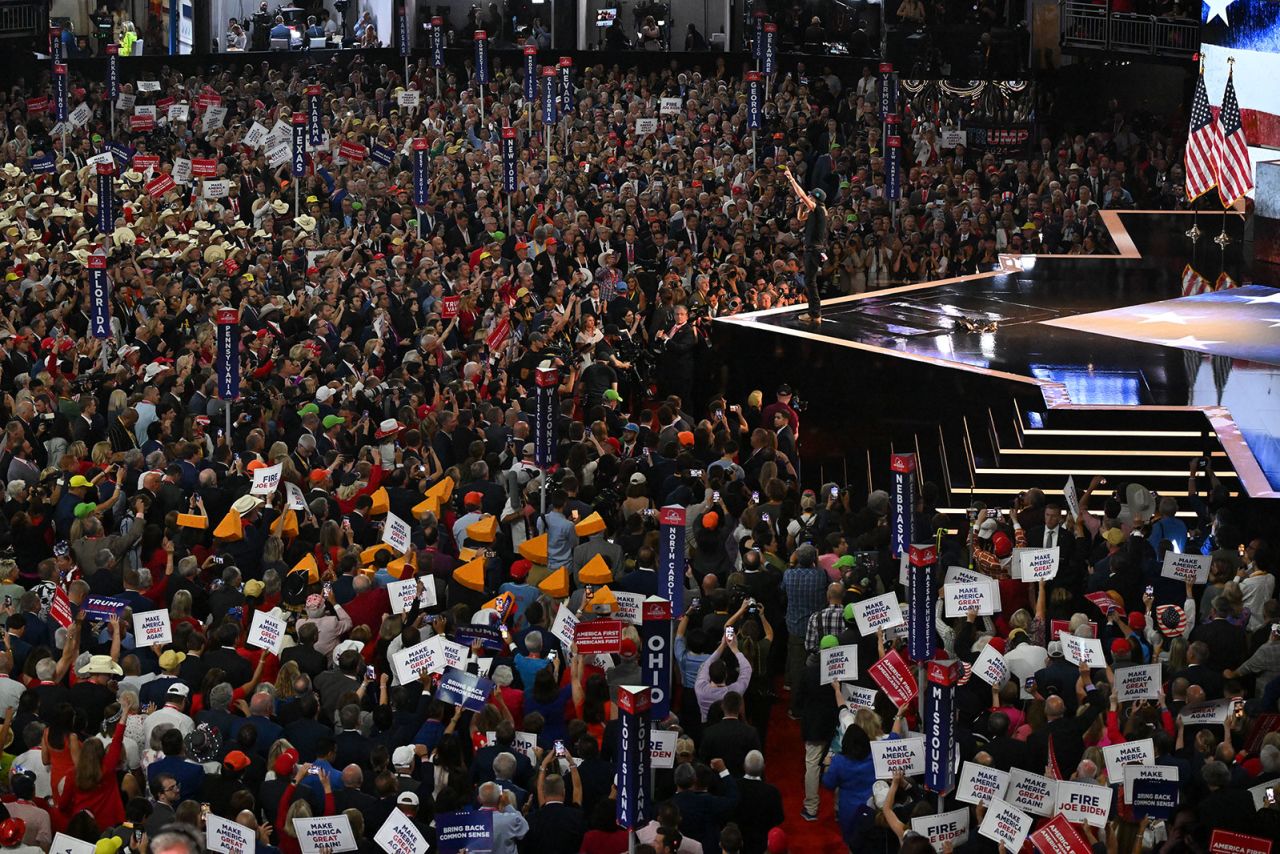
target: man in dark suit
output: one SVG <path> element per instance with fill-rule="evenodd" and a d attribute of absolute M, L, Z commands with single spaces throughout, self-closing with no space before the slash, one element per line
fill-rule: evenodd
<path fill-rule="evenodd" d="M 614 590 L 651 596 L 657 595 L 658 577 L 655 566 L 656 558 L 652 548 L 648 546 L 642 546 L 637 553 L 637 568 L 610 585 Z"/>
<path fill-rule="evenodd" d="M 1203 633 L 1198 639 L 1195 633 L 1213 626 L 1213 622 L 1220 622 L 1224 625 L 1244 631 L 1241 627 L 1232 627 L 1224 620 L 1216 621 L 1197 627 L 1192 634 L 1193 642 L 1188 646 L 1187 655 L 1188 666 L 1171 677 L 1171 682 L 1179 678 L 1186 678 L 1188 685 L 1198 685 L 1203 689 L 1205 700 L 1215 700 L 1224 697 L 1224 689 L 1222 673 L 1223 666 L 1213 663 L 1214 650 L 1205 639 Z"/>
<path fill-rule="evenodd" d="M 684 835 L 701 842 L 705 851 L 717 851 L 720 831 L 733 813 L 738 801 L 738 792 L 736 782 L 728 772 L 722 760 L 717 758 L 712 760 L 710 769 L 703 765 L 682 764 L 676 768 L 674 776 L 677 792 L 671 799 L 681 817 L 680 829 Z M 713 794 L 707 789 L 716 777 L 720 794 Z"/>
<path fill-rule="evenodd" d="M 298 629 L 298 643 L 284 650 L 280 658 L 282 665 L 290 661 L 296 662 L 301 672 L 314 680 L 320 674 L 326 670 L 328 663 L 325 656 L 317 650 L 314 646 L 318 639 L 318 629 L 314 623 L 309 622 L 301 625 Z"/>
<path fill-rule="evenodd" d="M 1210 620 L 1194 628 L 1189 639 L 1193 646 L 1198 642 L 1204 642 L 1206 655 L 1199 662 L 1218 672 L 1238 669 L 1248 656 L 1248 637 L 1244 626 L 1235 625 L 1227 619 L 1232 615 L 1231 602 L 1223 596 L 1218 596 L 1211 603 Z"/>
<path fill-rule="evenodd" d="M 533 766 L 525 753 L 515 746 L 515 727 L 509 720 L 498 723 L 495 729 L 494 743 L 475 752 L 469 775 L 474 786 L 494 779 L 493 760 L 500 753 L 510 753 L 516 757 L 517 767 L 511 779 L 522 788 L 529 789 L 533 776 Z"/>
<path fill-rule="evenodd" d="M 247 660 L 238 654 L 235 647 L 239 634 L 238 626 L 233 623 L 225 623 L 215 631 L 213 641 L 219 645 L 205 653 L 203 657 L 206 669 L 221 668 L 225 674 L 225 680 L 234 686 L 248 683 L 254 673 Z"/>
<path fill-rule="evenodd" d="M 1029 528 L 1026 532 L 1026 546 L 1032 548 L 1059 548 L 1059 571 L 1052 586 L 1062 586 L 1076 593 L 1083 588 L 1084 574 L 1083 563 L 1077 559 L 1083 556 L 1073 531 L 1063 524 L 1063 515 L 1061 507 L 1051 501 L 1043 507 L 1044 524 Z"/>
<path fill-rule="evenodd" d="M 699 750 L 699 758 L 706 763 L 716 756 L 722 758 L 730 773 L 736 777 L 741 777 L 743 773 L 743 763 L 748 752 L 761 749 L 760 738 L 755 728 L 741 719 L 743 711 L 743 696 L 735 690 L 725 694 L 720 703 L 723 714 L 722 719 L 704 731 Z"/>
<path fill-rule="evenodd" d="M 618 267 L 625 276 L 635 264 L 645 265 L 652 259 L 651 251 L 639 238 L 634 227 L 629 224 L 625 230 L 622 241 L 618 247 Z"/>
<path fill-rule="evenodd" d="M 784 817 L 780 792 L 777 787 L 763 779 L 764 757 L 757 749 L 746 753 L 744 764 L 744 777 L 738 781 L 739 797 L 734 819 L 743 835 L 742 854 L 762 854 L 766 851 L 769 831 L 783 823 Z"/>
<path fill-rule="evenodd" d="M 674 307 L 674 322 L 669 328 L 659 329 L 655 336 L 660 348 L 659 361 L 660 374 L 664 379 L 666 387 L 683 401 L 692 400 L 694 353 L 697 342 L 697 337 L 689 320 L 687 307 L 682 304 Z"/>
<path fill-rule="evenodd" d="M 339 709 L 339 721 L 341 729 L 334 738 L 336 745 L 336 759 L 334 763 L 337 768 L 345 768 L 350 765 L 355 765 L 364 768 L 370 767 L 370 758 L 374 743 L 360 731 L 360 707 L 354 703 L 350 703 Z"/>
<path fill-rule="evenodd" d="M 555 237 L 548 237 L 545 243 L 545 250 L 534 257 L 534 279 L 539 291 L 545 293 L 552 282 L 564 276 L 566 265 L 563 259 L 557 256 L 558 242 Z"/>
<path fill-rule="evenodd" d="M 1083 713 L 1067 716 L 1062 697 L 1055 695 L 1048 697 L 1045 702 L 1046 725 L 1030 735 L 1027 741 L 1027 749 L 1030 755 L 1030 769 L 1045 768 L 1052 758 L 1055 762 L 1061 778 L 1065 778 L 1075 771 L 1084 753 L 1083 735 L 1105 708 L 1106 699 L 1099 691 L 1090 691 L 1086 700 L 1086 708 Z"/>
<path fill-rule="evenodd" d="M 332 728 L 321 724 L 316 718 L 319 709 L 319 705 L 314 695 L 305 695 L 296 700 L 299 716 L 284 728 L 283 735 L 297 750 L 301 761 L 310 762 L 316 758 L 321 739 L 332 739 Z"/>
<path fill-rule="evenodd" d="M 357 764 L 348 764 L 342 768 L 342 776 L 343 788 L 333 792 L 337 811 L 353 808 L 365 814 L 377 803 L 377 798 L 363 791 L 364 777 L 362 768 Z M 339 741 L 339 756 L 342 756 L 342 747 Z"/>
<path fill-rule="evenodd" d="M 1010 722 L 1008 715 L 999 711 L 989 714 L 987 727 L 990 740 L 984 749 L 992 758 L 992 766 L 1007 773 L 1012 767 L 1027 768 L 1031 767 L 1025 742 L 1011 737 L 1009 732 Z"/>
<path fill-rule="evenodd" d="M 456 213 L 454 221 L 445 231 L 445 242 L 448 249 L 453 250 L 461 250 L 465 253 L 469 253 L 475 246 L 479 238 L 479 232 L 472 225 L 465 210 L 460 210 Z"/>
<path fill-rule="evenodd" d="M 550 854 L 578 854 L 585 832 L 585 822 L 581 807 L 581 785 L 576 767 L 570 757 L 567 762 L 573 784 L 573 803 L 566 803 L 566 788 L 563 775 L 548 773 L 549 766 L 560 759 L 553 750 L 548 752 L 538 772 L 537 785 L 538 808 L 529 818 L 529 829 L 524 841 L 526 850 Z"/>

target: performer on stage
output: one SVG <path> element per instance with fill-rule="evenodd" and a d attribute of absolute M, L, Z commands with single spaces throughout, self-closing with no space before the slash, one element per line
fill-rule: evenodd
<path fill-rule="evenodd" d="M 810 311 L 800 316 L 800 320 L 818 324 L 821 319 L 821 305 L 817 277 L 824 257 L 828 233 L 828 222 L 824 190 L 816 189 L 807 194 L 795 179 L 789 168 L 783 168 L 801 206 L 798 215 L 804 226 L 803 251 L 804 283 Z"/>

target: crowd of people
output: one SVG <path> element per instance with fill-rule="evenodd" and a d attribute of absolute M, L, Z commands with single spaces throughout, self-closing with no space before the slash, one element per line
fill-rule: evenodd
<path fill-rule="evenodd" d="M 423 105 L 401 107 L 399 71 L 354 57 L 331 65 L 280 71 L 266 65 L 161 73 L 149 87 L 123 64 L 122 91 L 142 104 L 186 103 L 190 114 L 115 140 L 159 160 L 120 163 L 107 237 L 98 238 L 96 157 L 109 149 L 104 81 L 71 74 L 69 108 L 88 103 L 93 117 L 64 136 L 36 106 L 47 79 L 6 93 L 0 258 L 5 287 L 0 349 L 4 418 L 0 585 L 7 622 L 0 659 L 0 849 L 48 849 L 57 832 L 112 852 L 202 851 L 211 816 L 252 829 L 260 853 L 306 851 L 294 820 L 344 814 L 361 852 L 390 818 L 404 816 L 432 846 L 440 819 L 466 809 L 492 813 L 492 851 L 621 853 L 629 841 L 616 822 L 617 689 L 643 677 L 639 634 L 627 625 L 616 654 L 582 655 L 557 626 L 611 612 L 605 593 L 658 593 L 658 507 L 685 508 L 684 611 L 673 627 L 673 714 L 654 725 L 677 733 L 673 767 L 659 770 L 637 851 L 782 853 L 833 791 L 843 844 L 930 850 L 909 820 L 939 806 L 913 779 L 875 780 L 871 745 L 923 727 L 914 704 L 857 706 L 821 679 L 821 650 L 856 644 L 862 666 L 846 687 L 876 688 L 866 668 L 901 639 L 857 632 L 850 605 L 901 587 L 889 539 L 889 495 L 798 482 L 801 421 L 788 386 L 727 400 L 706 368 L 711 318 L 802 300 L 801 226 L 781 167 L 827 199 L 831 293 L 984 270 L 1000 252 L 1095 252 L 1107 239 L 1097 211 L 1108 188 L 1143 197 L 1175 181 L 1176 139 L 1158 129 L 1058 133 L 1012 158 L 958 148 L 919 155 L 930 128 L 904 139 L 904 199 L 892 219 L 885 199 L 881 133 L 867 85 L 794 68 L 774 80 L 754 164 L 740 78 L 722 66 L 641 76 L 619 68 L 577 69 L 575 106 L 546 163 L 541 137 L 522 139 L 516 193 L 502 192 L 498 126 L 530 127 L 519 75 L 497 67 L 482 111 L 462 68 L 445 71 L 440 100 L 425 61 L 411 71 Z M 947 529 L 940 566 L 971 566 L 999 581 L 1001 613 L 936 622 L 938 655 L 972 664 L 987 646 L 1002 652 L 1015 679 L 993 686 L 972 678 L 959 687 L 959 759 L 1110 785 L 1102 747 L 1151 736 L 1160 764 L 1178 769 L 1182 803 L 1166 821 L 1139 821 L 1120 803 L 1095 837 L 1110 850 L 1201 851 L 1210 826 L 1274 836 L 1277 808 L 1255 809 L 1246 788 L 1280 777 L 1280 736 L 1256 734 L 1277 706 L 1275 552 L 1219 489 L 1198 500 L 1190 526 L 1137 485 L 1068 520 L 1058 499 L 1028 492 L 1007 514 L 975 506 L 968 520 L 936 516 L 937 489 L 922 484 L 914 529 Z M 396 654 L 435 638 L 464 638 L 456 665 L 496 683 L 479 711 L 436 698 L 439 669 L 402 673 Z M 246 135 L 302 110 L 308 84 L 321 85 L 323 134 L 297 190 L 273 143 L 246 144 Z M 1060 546 L 1059 577 L 1038 587 L 1008 578 L 1014 544 Z M 1158 577 L 1169 544 L 1214 556 L 1209 583 L 1188 590 Z M 1104 639 L 1108 667 L 1071 666 L 1048 630 L 1053 619 Z M 1159 700 L 1117 704 L 1113 667 L 1163 662 Z M 540 368 L 553 370 L 559 398 L 548 465 L 539 466 L 534 420 Z M 239 398 L 220 398 L 218 310 L 237 310 Z M 92 338 L 88 266 L 103 250 L 110 283 L 110 337 Z M 1184 706 L 1220 697 L 1245 698 L 1225 726 L 1177 724 Z M 429 141 L 429 199 L 415 210 L 409 138 Z M 249 640 L 259 613 L 288 625 L 279 654 Z M 167 611 L 168 641 L 146 643 L 132 616 Z M 182 161 L 211 163 L 213 172 L 149 192 Z M 652 136 L 637 136 L 636 118 L 659 117 L 659 96 L 683 100 Z M 994 852 L 974 805 L 973 832 L 953 848 Z M 802 813 L 784 815 L 780 791 L 804 786 Z M 1103 590 L 1119 608 L 1105 619 L 1083 595 Z M 392 548 L 399 519 L 410 523 L 408 549 Z M 503 627 L 495 650 L 471 629 Z M 391 584 L 416 577 L 405 605 Z M 279 480 L 254 492 L 264 468 Z"/>

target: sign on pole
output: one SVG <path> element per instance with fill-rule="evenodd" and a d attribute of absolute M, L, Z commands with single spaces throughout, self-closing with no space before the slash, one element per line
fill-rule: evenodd
<path fill-rule="evenodd" d="M 651 720 L 661 722 L 669 716 L 671 704 L 671 626 L 672 610 L 670 601 L 657 596 L 646 598 L 641 606 L 642 620 L 640 631 L 643 645 L 642 656 L 642 679 L 649 692 L 651 704 Z"/>
<path fill-rule="evenodd" d="M 643 686 L 625 686 L 618 687 L 617 704 L 619 715 L 616 791 L 616 821 L 619 826 L 631 830 L 642 826 L 646 821 L 647 814 L 646 789 L 648 781 L 649 747 L 649 719 L 651 704 L 649 689 Z"/>
<path fill-rule="evenodd" d="M 955 758 L 954 751 L 957 710 L 955 699 L 955 687 L 963 674 L 963 669 L 959 661 L 928 661 L 926 671 L 925 704 L 924 722 L 926 749 L 925 774 L 925 787 L 931 791 L 942 794 L 951 790 L 955 781 Z"/>
<path fill-rule="evenodd" d="M 676 505 L 670 505 L 659 509 L 659 564 L 658 595 L 671 603 L 671 619 L 678 619 L 684 614 L 684 584 L 683 580 L 686 563 L 685 542 L 686 508 Z"/>
<path fill-rule="evenodd" d="M 914 507 L 914 491 L 916 464 L 915 454 L 893 454 L 890 461 L 892 484 L 890 519 L 891 554 L 894 558 L 908 551 L 913 540 L 912 521 Z"/>
<path fill-rule="evenodd" d="M 90 303 L 91 309 L 91 333 L 94 338 L 102 339 L 111 338 L 110 313 L 110 290 L 107 272 L 107 257 L 101 252 L 94 252 L 88 258 Z"/>
<path fill-rule="evenodd" d="M 218 380 L 219 397 L 224 400 L 234 400 L 240 396 L 239 327 L 238 311 L 233 308 L 222 308 L 217 310 L 215 318 L 217 326 L 217 344 L 216 369 Z"/>
<path fill-rule="evenodd" d="M 535 464 L 545 470 L 555 463 L 556 419 L 559 410 L 558 401 L 559 373 L 554 367 L 538 367 L 535 372 L 535 388 L 536 386 L 534 433 Z"/>
<path fill-rule="evenodd" d="M 909 609 L 908 632 L 908 650 L 911 658 L 917 661 L 926 661 L 932 658 L 935 650 L 935 623 L 936 601 L 934 580 L 937 569 L 937 552 L 935 544 L 911 545 L 907 548 L 911 572 L 908 577 L 908 603 Z"/>

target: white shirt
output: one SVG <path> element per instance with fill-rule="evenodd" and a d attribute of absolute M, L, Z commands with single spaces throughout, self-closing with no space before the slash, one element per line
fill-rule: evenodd
<path fill-rule="evenodd" d="M 144 726 L 143 737 L 143 745 L 149 747 L 151 743 L 151 737 L 155 728 L 161 724 L 166 723 L 171 724 L 181 732 L 184 737 L 194 730 L 195 724 L 191 717 L 171 706 L 167 705 L 147 715 Z"/>
<path fill-rule="evenodd" d="M 21 768 L 34 774 L 35 795 L 38 799 L 52 796 L 50 771 L 48 766 L 43 764 L 40 746 L 36 746 L 15 758 L 12 765 L 13 769 Z"/>
<path fill-rule="evenodd" d="M 24 694 L 26 689 L 20 681 L 4 676 L 0 676 L 0 713 L 16 707 L 20 698 Z"/>

